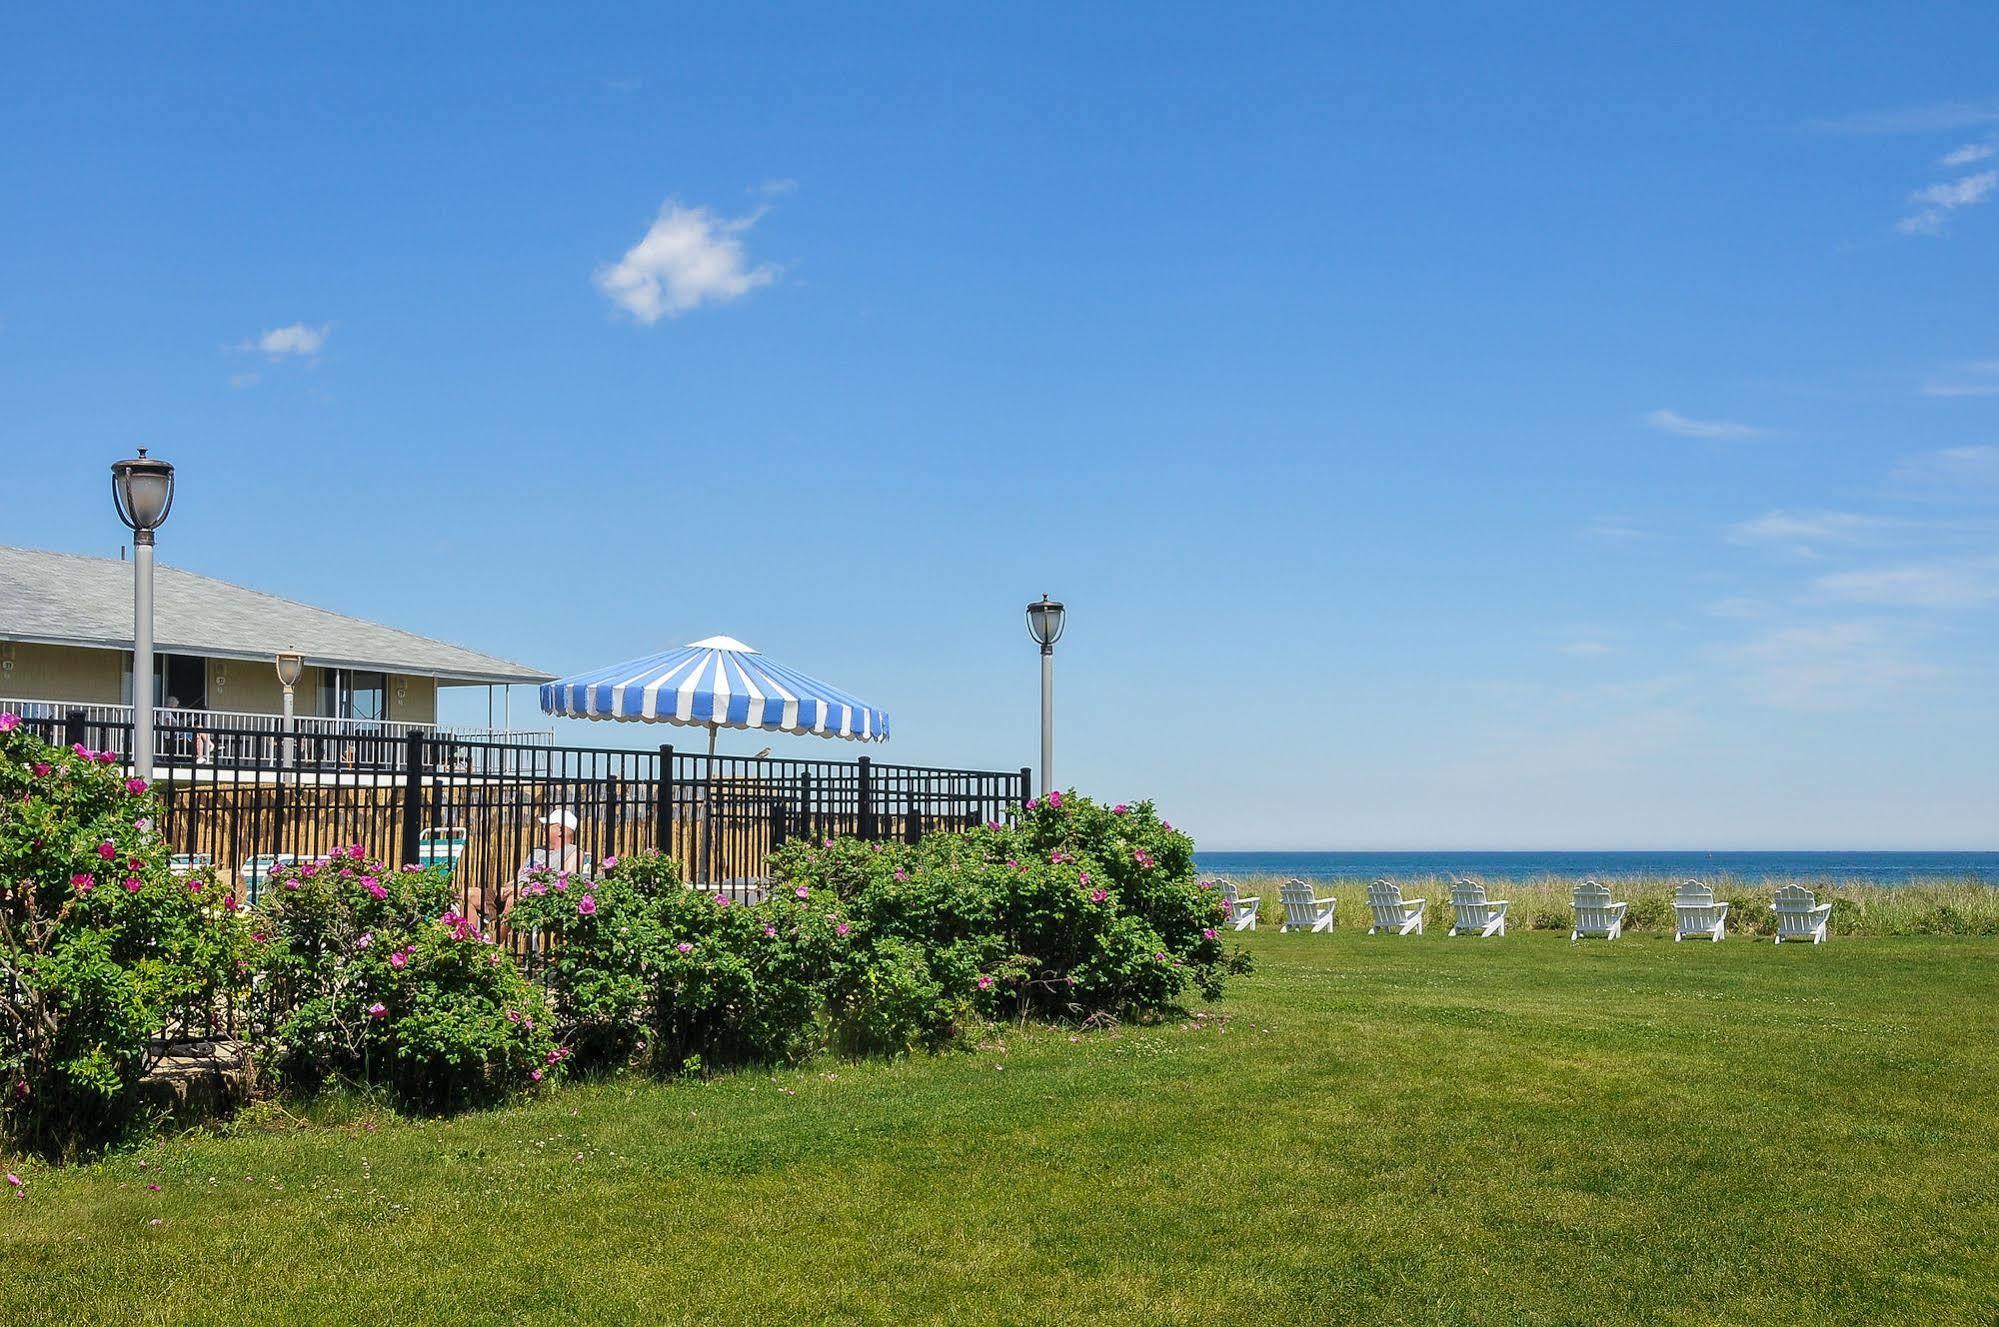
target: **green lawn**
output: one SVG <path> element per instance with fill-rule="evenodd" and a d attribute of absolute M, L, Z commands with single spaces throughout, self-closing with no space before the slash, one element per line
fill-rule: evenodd
<path fill-rule="evenodd" d="M 1332 936 L 1249 936 L 1259 967 L 1210 1018 L 1113 1034 L 1009 1030 L 976 1052 L 897 1064 L 839 1065 L 673 1086 L 624 1081 L 562 1091 L 535 1105 L 439 1123 L 356 1115 L 343 1123 L 160 1142 L 93 1167 L 27 1170 L 27 1197 L 0 1205 L 0 1299 L 14 1319 L 56 1322 L 745 1322 L 772 1323 L 1799 1322 L 1993 1323 L 1999 1297 L 1999 942 L 1934 938 L 1839 940 L 1825 947 L 1674 943 L 1648 936 L 1578 947 L 1544 932 L 1492 941 L 1370 938 L 1348 928 Z"/>

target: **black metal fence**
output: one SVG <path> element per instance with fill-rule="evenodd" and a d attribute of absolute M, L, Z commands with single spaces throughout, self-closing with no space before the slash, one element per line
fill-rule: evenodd
<path fill-rule="evenodd" d="M 163 830 L 178 870 L 209 869 L 245 903 L 255 901 L 275 866 L 320 858 L 355 844 L 388 861 L 449 867 L 468 916 L 498 917 L 521 870 L 536 863 L 587 875 L 618 854 L 658 850 L 677 860 L 689 884 L 749 899 L 761 892 L 771 852 L 793 839 L 855 836 L 870 840 L 912 840 L 926 832 L 998 821 L 1032 794 L 1030 771 L 977 771 L 843 761 L 721 756 L 658 749 L 625 750 L 477 741 L 412 733 L 359 760 L 351 738 L 270 743 L 268 734 L 206 728 L 207 741 L 198 745 L 163 734 L 156 757 L 155 785 L 165 807 Z M 49 741 L 122 754 L 130 750 L 130 724 L 34 719 L 27 725 Z"/>

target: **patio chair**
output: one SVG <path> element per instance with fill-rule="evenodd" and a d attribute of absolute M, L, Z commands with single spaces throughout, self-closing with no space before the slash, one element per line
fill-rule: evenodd
<path fill-rule="evenodd" d="M 1385 879 L 1378 879 L 1368 887 L 1368 900 L 1373 920 L 1369 935 L 1384 931 L 1400 935 L 1423 934 L 1426 899 L 1403 900 L 1398 885 Z"/>
<path fill-rule="evenodd" d="M 1261 899 L 1260 895 L 1242 896 L 1236 883 L 1223 879 L 1214 882 L 1228 905 L 1228 925 L 1235 931 L 1253 931 L 1257 929 Z"/>
<path fill-rule="evenodd" d="M 1454 913 L 1453 923 L 1447 934 L 1451 936 L 1476 933 L 1480 938 L 1504 937 L 1510 901 L 1490 901 L 1484 884 L 1472 880 L 1456 879 L 1452 884 L 1451 901 Z"/>
<path fill-rule="evenodd" d="M 213 863 L 212 855 L 208 853 L 181 853 L 171 855 L 169 861 L 170 874 L 177 878 L 185 878 L 209 869 Z"/>
<path fill-rule="evenodd" d="M 1730 904 L 1726 901 L 1716 902 L 1711 888 L 1696 880 L 1687 880 L 1681 885 L 1674 898 L 1676 944 L 1687 936 L 1704 937 L 1718 943 L 1725 935 L 1725 924 Z"/>
<path fill-rule="evenodd" d="M 260 901 L 262 888 L 265 881 L 278 867 L 296 865 L 298 859 L 294 853 L 268 853 L 253 856 L 245 861 L 238 869 L 238 874 L 243 886 L 244 901 L 252 907 Z"/>
<path fill-rule="evenodd" d="M 1829 934 L 1829 921 L 1833 906 L 1831 902 L 1818 903 L 1814 892 L 1799 885 L 1787 885 L 1777 890 L 1771 906 L 1777 921 L 1776 943 L 1781 944 L 1787 939 L 1808 941 L 1814 944 L 1825 942 Z"/>
<path fill-rule="evenodd" d="M 1307 929 L 1314 933 L 1329 932 L 1333 927 L 1337 898 L 1316 896 L 1311 885 L 1300 879 L 1294 878 L 1284 881 L 1280 888 L 1280 898 L 1286 915 L 1280 933 L 1297 929 Z"/>
<path fill-rule="evenodd" d="M 469 836 L 466 826 L 431 826 L 420 831 L 417 849 L 417 865 L 424 868 L 441 867 L 447 878 L 454 870 L 466 848 Z"/>
<path fill-rule="evenodd" d="M 1619 939 L 1628 905 L 1623 902 L 1611 902 L 1611 892 L 1595 879 L 1587 879 L 1574 890 L 1572 943 L 1585 936 L 1599 936 L 1611 940 Z"/>

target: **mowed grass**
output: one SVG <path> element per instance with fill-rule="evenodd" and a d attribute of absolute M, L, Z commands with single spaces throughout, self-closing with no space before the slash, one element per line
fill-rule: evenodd
<path fill-rule="evenodd" d="M 1717 946 L 1634 936 L 1614 945 L 1525 932 L 1499 940 L 1367 937 L 1350 925 L 1332 935 L 1245 936 L 1260 965 L 1209 1018 L 1104 1033 L 1003 1029 L 974 1052 L 667 1085 L 625 1080 L 567 1089 L 524 1107 L 429 1123 L 351 1111 L 344 1120 L 159 1141 L 93 1166 L 27 1170 L 27 1197 L 0 1205 L 0 1301 L 37 1322 L 720 1323 L 1983 1323 L 1999 1311 L 1999 947 L 1973 938 L 1848 939 L 1818 948 L 1733 939 Z"/>

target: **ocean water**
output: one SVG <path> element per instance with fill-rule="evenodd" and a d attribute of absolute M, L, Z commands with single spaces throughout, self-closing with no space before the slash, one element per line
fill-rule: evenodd
<path fill-rule="evenodd" d="M 1457 874 L 1491 881 L 1549 876 L 1568 877 L 1666 876 L 1708 879 L 1731 878 L 1750 882 L 1837 878 L 1885 885 L 1972 879 L 1999 886 L 1999 852 L 1624 852 L 1197 852 L 1197 866 L 1204 875 L 1274 875 L 1307 878 L 1416 878 Z"/>

